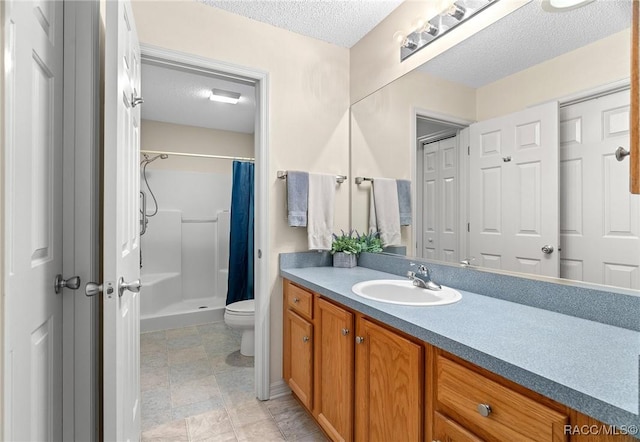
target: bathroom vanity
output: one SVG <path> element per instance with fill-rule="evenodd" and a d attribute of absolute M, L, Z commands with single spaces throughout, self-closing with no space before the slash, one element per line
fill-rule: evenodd
<path fill-rule="evenodd" d="M 289 254 L 281 257 L 281 274 L 283 278 L 284 357 L 283 376 L 295 395 L 317 421 L 332 440 L 387 441 L 437 440 L 442 441 L 559 441 L 632 440 L 638 424 L 638 352 L 640 346 L 640 332 L 462 290 L 462 301 L 444 306 L 416 307 L 389 304 L 365 299 L 350 292 L 352 285 L 365 280 L 402 278 L 399 271 L 389 273 L 371 268 L 336 269 L 318 263 L 314 254 Z M 397 257 L 375 257 L 376 264 L 391 272 L 410 262 Z M 447 279 L 446 271 L 435 272 Z M 454 273 L 468 270 L 451 268 Z"/>

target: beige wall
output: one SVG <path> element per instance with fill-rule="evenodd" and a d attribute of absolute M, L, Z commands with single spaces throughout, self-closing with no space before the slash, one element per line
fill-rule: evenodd
<path fill-rule="evenodd" d="M 564 97 L 630 77 L 630 30 L 628 29 L 532 67 L 485 86 L 477 89 L 477 120 L 482 120 L 524 109 L 529 106 Z"/>
<path fill-rule="evenodd" d="M 400 45 L 393 37 L 398 30 L 407 34 L 415 30 L 418 19 L 429 19 L 441 12 L 444 0 L 406 0 L 376 27 L 351 48 L 350 91 L 351 103 L 355 103 L 363 98 L 407 73 L 484 28 L 529 2 L 531 0 L 510 0 L 497 3 L 457 29 L 430 44 L 404 61 L 400 61 Z"/>
<path fill-rule="evenodd" d="M 434 77 L 422 71 L 413 71 L 383 88 L 352 106 L 351 121 L 351 134 L 352 176 L 381 177 L 403 179 L 411 179 L 411 158 L 415 140 L 411 130 L 415 110 L 430 111 L 458 119 L 475 120 L 475 90 L 452 82 Z M 352 194 L 352 227 L 360 232 L 368 231 L 369 195 L 371 183 L 367 182 L 357 185 L 351 181 L 353 187 Z M 402 229 L 402 243 L 412 252 L 411 226 Z"/>
<path fill-rule="evenodd" d="M 282 252 L 301 251 L 306 250 L 306 230 L 287 227 L 285 212 L 285 183 L 275 177 L 277 170 L 295 169 L 336 174 L 348 174 L 349 152 L 349 50 L 302 36 L 192 1 L 178 1 L 152 2 L 138 1 L 133 3 L 133 7 L 139 38 L 142 43 L 262 70 L 269 72 L 269 180 L 270 278 L 269 295 L 271 299 L 271 380 L 276 381 L 282 377 L 281 345 L 282 339 L 282 287 L 278 272 L 278 254 Z M 341 186 L 336 194 L 335 229 L 349 229 L 349 186 Z"/>
<path fill-rule="evenodd" d="M 142 120 L 141 127 L 141 150 L 166 151 L 244 157 L 254 157 L 254 134 L 249 134 L 168 123 L 150 120 Z M 174 156 L 170 155 L 169 158 L 163 160 L 159 159 L 148 165 L 149 169 L 165 169 L 232 174 L 232 160 Z"/>

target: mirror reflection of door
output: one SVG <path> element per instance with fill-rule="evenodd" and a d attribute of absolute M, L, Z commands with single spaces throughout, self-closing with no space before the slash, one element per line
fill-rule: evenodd
<path fill-rule="evenodd" d="M 494 159 L 487 146 L 490 136 L 485 137 L 485 155 L 482 159 L 482 138 L 476 133 L 476 140 L 461 142 L 461 129 L 447 123 L 419 118 L 416 126 L 418 139 L 417 176 L 423 178 L 417 188 L 417 221 L 416 256 L 453 263 L 474 258 L 472 264 L 499 269 L 538 274 L 634 289 L 640 288 L 640 257 L 637 252 L 640 248 L 640 200 L 627 191 L 629 179 L 628 165 L 615 159 L 615 148 L 629 146 L 629 93 L 626 89 L 562 104 L 559 113 L 554 116 L 558 132 L 550 138 L 560 139 L 551 158 L 550 172 L 541 173 L 537 161 L 531 158 L 519 160 L 502 142 Z M 477 129 L 487 127 L 483 133 L 492 134 L 499 125 L 512 125 L 512 136 L 506 137 L 517 143 L 518 135 L 526 135 L 525 126 L 514 120 L 519 112 L 472 125 Z M 554 180 L 548 173 L 558 173 L 559 191 L 544 191 L 542 186 Z M 545 222 L 552 233 L 548 238 L 536 232 Z M 540 132 L 531 129 L 530 134 L 534 143 Z M 466 167 L 470 177 L 468 186 L 463 183 Z M 547 255 L 542 249 L 547 244 L 555 249 Z M 470 157 L 465 151 L 470 144 Z M 518 247 L 519 242 L 531 244 Z M 511 231 L 508 237 L 502 234 Z"/>

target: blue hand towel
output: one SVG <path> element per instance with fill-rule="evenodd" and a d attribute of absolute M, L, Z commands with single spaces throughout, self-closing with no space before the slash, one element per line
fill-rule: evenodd
<path fill-rule="evenodd" d="M 307 226 L 308 197 L 309 193 L 309 176 L 308 172 L 294 171 L 287 171 L 287 198 L 288 220 L 288 225 L 294 227 L 303 227 Z"/>
<path fill-rule="evenodd" d="M 412 222 L 412 213 L 411 190 L 411 181 L 407 180 L 396 180 L 398 197 L 398 201 L 400 216 L 400 226 L 410 226 Z"/>

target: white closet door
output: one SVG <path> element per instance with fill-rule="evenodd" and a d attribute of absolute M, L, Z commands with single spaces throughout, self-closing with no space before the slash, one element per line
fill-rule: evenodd
<path fill-rule="evenodd" d="M 450 262 L 458 262 L 459 197 L 458 192 L 458 146 L 457 137 L 452 137 L 447 139 L 426 144 L 423 146 L 422 223 L 422 256 L 425 258 Z"/>
<path fill-rule="evenodd" d="M 619 145 L 629 150 L 629 91 L 624 91 L 563 108 L 560 113 L 561 197 L 561 223 L 560 227 L 562 250 L 561 277 L 571 279 L 635 289 L 640 289 L 640 237 L 640 196 L 628 193 L 629 172 L 628 159 L 618 163 L 613 154 Z"/>
<path fill-rule="evenodd" d="M 140 376 L 139 371 L 140 299 L 135 286 L 140 276 L 139 174 L 140 104 L 133 101 L 140 95 L 140 50 L 131 6 L 129 1 L 108 1 L 106 6 L 105 67 L 105 129 L 103 175 L 103 278 L 103 403 L 104 441 L 132 442 L 140 440 Z M 132 285 L 127 288 L 124 283 Z"/>
<path fill-rule="evenodd" d="M 10 441 L 62 441 L 62 367 L 63 345 L 62 336 L 63 296 L 79 296 L 66 288 L 56 294 L 53 283 L 56 275 L 62 273 L 63 261 L 63 193 L 62 188 L 63 166 L 63 2 L 31 1 L 4 1 L 0 7 L 4 8 L 5 64 L 4 78 L 6 87 L 4 123 L 6 129 L 4 142 L 5 168 L 0 174 L 5 184 L 6 223 L 4 252 L 6 283 L 5 302 L 4 389 L 3 396 L 4 432 L 0 439 Z"/>
<path fill-rule="evenodd" d="M 469 255 L 476 258 L 476 263 L 485 267 L 559 277 L 559 233 L 558 192 L 558 106 L 556 101 L 515 113 L 474 124 L 470 126 L 470 189 L 469 193 L 470 211 Z"/>

